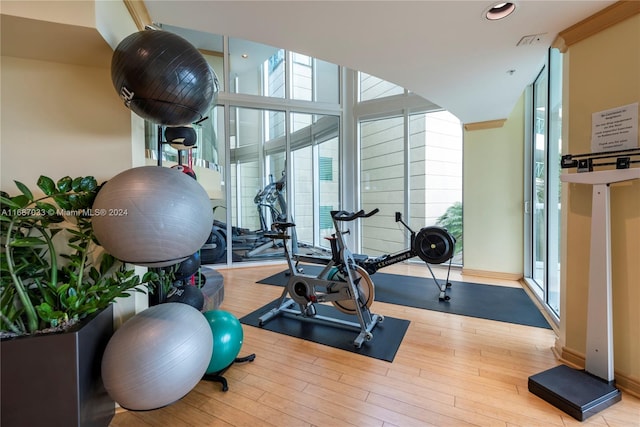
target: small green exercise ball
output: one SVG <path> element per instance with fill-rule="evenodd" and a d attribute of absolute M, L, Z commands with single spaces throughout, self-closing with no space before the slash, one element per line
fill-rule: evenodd
<path fill-rule="evenodd" d="M 240 351 L 243 341 L 243 330 L 240 321 L 232 314 L 226 311 L 220 310 L 212 310 L 204 313 L 213 334 L 213 352 L 206 373 L 211 374 L 219 372 L 229 366 L 236 358 Z"/>

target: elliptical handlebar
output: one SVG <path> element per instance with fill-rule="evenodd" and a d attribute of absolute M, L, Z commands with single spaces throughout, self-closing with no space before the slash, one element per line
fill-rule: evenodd
<path fill-rule="evenodd" d="M 352 221 L 358 218 L 367 218 L 374 215 L 380 211 L 376 208 L 366 214 L 364 210 L 360 210 L 357 212 L 350 212 L 342 210 L 338 211 L 331 211 L 331 215 L 334 220 L 341 221 Z"/>

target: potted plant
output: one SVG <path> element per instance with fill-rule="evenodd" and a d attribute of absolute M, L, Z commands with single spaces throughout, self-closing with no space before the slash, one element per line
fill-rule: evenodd
<path fill-rule="evenodd" d="M 446 229 L 456 240 L 454 248 L 454 253 L 457 254 L 461 252 L 463 248 L 462 221 L 462 202 L 455 202 L 437 219 L 436 224 Z"/>
<path fill-rule="evenodd" d="M 1 207 L 0 223 L 1 235 L 0 315 L 2 403 L 0 424 L 4 426 L 45 424 L 52 425 L 108 425 L 116 407 L 105 391 L 100 378 L 100 363 L 102 354 L 113 331 L 112 304 L 116 298 L 129 296 L 157 278 L 155 273 L 149 271 L 141 278 L 102 249 L 94 237 L 91 222 L 94 213 L 91 208 L 99 187 L 94 177 L 63 178 L 55 182 L 50 177 L 40 176 L 36 184 L 44 195 L 38 197 L 23 183 L 14 181 L 21 194 L 12 197 L 3 191 L 0 195 Z"/>

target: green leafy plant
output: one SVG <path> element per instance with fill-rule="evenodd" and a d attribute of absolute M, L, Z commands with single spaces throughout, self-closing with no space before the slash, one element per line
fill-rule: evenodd
<path fill-rule="evenodd" d="M 36 198 L 31 190 L 21 182 L 14 181 L 21 194 L 12 197 L 3 191 L 0 195 L 1 208 L 0 223 L 1 232 L 0 274 L 0 331 L 6 335 L 21 335 L 34 333 L 51 328 L 63 330 L 74 323 L 106 307 L 119 297 L 127 297 L 134 291 L 143 291 L 143 286 L 158 278 L 156 273 L 148 272 L 141 278 L 133 271 L 104 251 L 95 240 L 91 221 L 92 215 L 91 208 L 100 186 L 92 176 L 75 178 L 65 177 L 55 182 L 50 177 L 40 176 L 36 184 L 45 196 Z"/>
<path fill-rule="evenodd" d="M 456 240 L 454 251 L 457 255 L 463 248 L 463 236 L 462 229 L 463 231 L 462 214 L 462 202 L 456 202 L 447 209 L 444 214 L 439 217 L 436 222 L 437 225 L 446 229 Z"/>

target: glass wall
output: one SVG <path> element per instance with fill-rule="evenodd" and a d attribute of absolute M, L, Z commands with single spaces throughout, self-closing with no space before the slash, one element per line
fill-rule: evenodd
<path fill-rule="evenodd" d="M 371 75 L 361 72 L 359 73 L 359 85 L 360 89 L 359 94 L 359 101 L 363 102 L 364 101 L 382 98 L 391 96 L 404 94 L 404 88 L 392 83 Z"/>
<path fill-rule="evenodd" d="M 334 137 L 323 139 L 316 146 L 317 172 L 315 176 L 317 180 L 318 208 L 319 206 L 317 222 L 319 234 L 314 237 L 314 245 L 326 248 L 330 248 L 329 243 L 325 238 L 331 236 L 334 232 L 333 224 L 330 213 L 333 210 L 339 210 L 341 206 L 340 201 L 340 175 L 340 142 L 337 133 Z"/>
<path fill-rule="evenodd" d="M 445 111 L 438 111 L 370 120 L 360 121 L 360 144 L 361 174 L 360 191 L 363 209 L 367 211 L 378 208 L 380 213 L 362 223 L 362 251 L 371 256 L 399 252 L 409 247 L 409 232 L 400 224 L 395 222 L 395 213 L 399 212 L 415 232 L 426 226 L 438 225 L 447 228 L 458 240 L 455 263 L 462 264 L 462 125 L 456 117 Z"/>
<path fill-rule="evenodd" d="M 409 129 L 410 155 L 409 160 L 410 170 L 409 217 L 416 228 L 437 225 L 445 228 L 457 239 L 454 262 L 461 265 L 463 244 L 462 227 L 462 169 L 463 141 L 462 126 L 458 118 L 445 110 L 427 113 L 409 115 Z"/>
<path fill-rule="evenodd" d="M 330 247 L 323 237 L 330 235 L 333 231 L 333 225 L 331 220 L 330 211 L 340 209 L 339 136 L 339 116 L 320 115 L 300 113 L 291 113 L 291 170 L 295 177 L 292 181 L 292 206 L 293 220 L 296 224 L 296 228 L 298 243 L 316 246 Z"/>
<path fill-rule="evenodd" d="M 283 253 L 281 243 L 264 236 L 274 221 L 293 221 L 297 226 L 292 230 L 293 252 L 302 247 L 315 247 L 326 246 L 323 237 L 332 231 L 326 228 L 329 211 L 339 207 L 340 170 L 339 165 L 340 137 L 339 90 L 340 75 L 338 66 L 308 56 L 242 40 L 229 38 L 230 89 L 234 93 L 309 102 L 310 109 L 316 102 L 331 103 L 338 114 L 331 115 L 306 112 L 296 104 L 296 111 L 292 111 L 281 102 L 282 109 L 251 107 L 252 101 L 243 106 L 234 105 L 233 96 L 229 97 L 229 115 L 230 177 L 231 183 L 230 200 L 231 238 L 232 262 L 249 261 L 281 257 Z"/>
<path fill-rule="evenodd" d="M 381 213 L 366 222 L 364 230 L 355 230 L 356 244 L 372 255 L 404 250 L 408 243 L 408 233 L 394 221 L 396 211 L 416 230 L 440 222 L 450 207 L 461 200 L 461 129 L 457 119 L 424 100 L 424 108 L 416 110 L 415 96 L 399 86 L 374 76 L 352 71 L 310 56 L 246 40 L 171 27 L 172 31 L 186 38 L 200 50 L 217 74 L 221 85 L 218 103 L 208 119 L 196 125 L 200 144 L 189 152 L 190 160 L 215 172 L 215 179 L 205 173 L 215 217 L 204 263 L 234 263 L 283 257 L 281 243 L 264 236 L 275 220 L 295 222 L 293 250 L 329 249 L 327 237 L 334 233 L 330 211 L 342 209 L 343 196 L 362 200 L 346 203 L 358 209 L 380 209 Z M 385 99 L 394 96 L 395 116 L 385 115 L 383 110 L 370 118 L 358 118 L 358 154 L 343 146 L 342 119 L 357 121 L 351 113 L 342 111 L 341 89 L 343 76 L 349 76 L 349 86 L 359 86 L 357 91 L 343 91 L 349 96 L 356 92 L 358 99 L 349 99 L 347 105 L 357 105 L 359 101 L 374 100 L 384 111 Z M 360 167 L 349 165 L 348 182 L 343 182 L 342 154 L 346 152 L 349 159 L 360 156 Z M 167 161 L 182 162 L 180 152 L 163 146 L 160 155 Z M 400 97 L 412 97 L 411 107 L 398 116 L 396 100 Z M 151 162 L 157 138 L 150 127 L 148 139 Z"/>
<path fill-rule="evenodd" d="M 229 76 L 230 92 L 233 93 L 284 98 L 285 94 L 285 53 L 283 49 L 230 37 L 228 42 L 229 48 Z"/>
<path fill-rule="evenodd" d="M 398 226 L 395 222 L 395 211 L 404 213 L 405 199 L 405 146 L 404 117 L 393 117 L 360 122 L 360 188 L 361 208 L 368 212 L 376 208 L 381 212 L 361 223 L 362 231 L 362 251 L 369 256 L 374 256 L 396 252 L 406 248 L 405 233 L 398 231 Z"/>
<path fill-rule="evenodd" d="M 232 221 L 235 227 L 256 231 L 263 231 L 262 226 L 265 222 L 263 204 L 256 199 L 265 186 L 279 178 L 284 171 L 284 129 L 278 132 L 278 127 L 269 126 L 270 120 L 284 120 L 285 112 L 250 108 L 230 107 L 230 120 L 234 125 L 230 132 L 230 153 L 231 185 L 234 190 L 231 195 Z"/>
<path fill-rule="evenodd" d="M 338 66 L 327 62 L 304 55 L 292 52 L 290 56 L 292 81 L 291 98 L 297 100 L 311 101 L 318 102 L 337 104 L 339 103 L 339 79 Z"/>
<path fill-rule="evenodd" d="M 208 240 L 201 250 L 201 262 L 205 264 L 209 264 L 225 262 L 227 253 L 226 238 L 226 194 L 228 186 L 227 177 L 228 166 L 226 145 L 225 126 L 226 120 L 223 106 L 216 106 L 209 120 L 202 122 L 203 136 L 204 140 L 207 140 L 207 134 L 211 134 L 211 140 L 215 142 L 214 155 L 216 159 L 215 164 L 218 171 L 218 176 L 211 188 L 206 190 L 209 192 L 214 213 L 214 224 Z"/>
<path fill-rule="evenodd" d="M 222 107 L 216 105 L 210 111 L 205 120 L 191 126 L 195 129 L 196 139 L 195 145 L 188 147 L 178 144 L 169 144 L 164 135 L 167 128 L 145 121 L 146 162 L 149 166 L 159 164 L 166 167 L 185 166 L 192 170 L 198 181 L 205 188 L 212 199 L 217 199 L 223 196 L 225 153 L 224 146 L 224 112 Z"/>
<path fill-rule="evenodd" d="M 313 94 L 313 101 L 318 102 L 332 104 L 340 104 L 340 71 L 338 65 L 317 59 L 313 59 L 313 67 L 312 74 L 313 78 L 312 82 Z"/>

